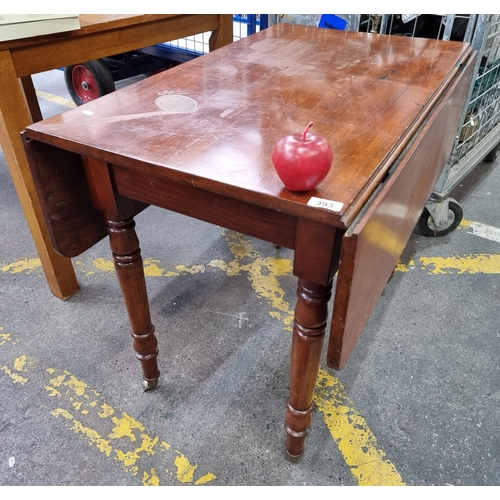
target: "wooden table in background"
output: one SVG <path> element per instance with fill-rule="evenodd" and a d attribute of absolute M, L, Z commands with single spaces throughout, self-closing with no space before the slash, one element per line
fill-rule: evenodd
<path fill-rule="evenodd" d="M 334 274 L 338 271 L 327 359 L 328 366 L 341 370 L 351 353 L 404 248 L 451 151 L 469 87 L 475 58 L 469 44 L 330 30 L 293 25 L 280 24 L 170 70 L 167 78 L 162 73 L 52 118 L 29 126 L 24 134 L 25 147 L 54 247 L 64 256 L 76 256 L 109 234 L 111 249 L 132 328 L 136 357 L 141 361 L 147 389 L 158 382 L 157 343 L 151 321 L 134 215 L 150 204 L 226 227 L 294 250 L 293 273 L 299 279 L 292 340 L 290 391 L 286 412 L 287 454 L 294 459 L 301 455 L 312 417 L 312 401 L 326 326 Z M 315 131 L 329 139 L 334 151 L 334 163 L 326 179 L 312 192 L 293 193 L 284 188 L 273 169 L 270 156 L 274 145 L 284 135 L 301 132 L 312 119 Z"/>
<path fill-rule="evenodd" d="M 208 14 L 192 14 L 188 15 L 80 15 L 81 29 L 74 31 L 9 41 L 0 42 L 0 142 L 30 230 L 34 240 L 50 290 L 56 296 L 64 300 L 79 290 L 71 260 L 58 254 L 52 248 L 35 190 L 19 134 L 30 124 L 42 119 L 31 76 L 37 73 L 117 54 L 200 33 L 212 31 L 210 51 L 233 41 L 233 28 L 232 15 Z"/>

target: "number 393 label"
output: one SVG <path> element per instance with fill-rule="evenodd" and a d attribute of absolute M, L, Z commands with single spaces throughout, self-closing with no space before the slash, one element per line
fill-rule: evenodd
<path fill-rule="evenodd" d="M 344 203 L 329 200 L 315 197 L 311 197 L 307 204 L 307 205 L 320 208 L 326 209 L 331 211 L 338 212 L 342 209 Z"/>

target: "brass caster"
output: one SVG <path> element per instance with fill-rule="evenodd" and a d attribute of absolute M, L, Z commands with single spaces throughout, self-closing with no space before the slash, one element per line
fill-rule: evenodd
<path fill-rule="evenodd" d="M 151 391 L 152 390 L 156 388 L 158 384 L 158 378 L 154 379 L 148 380 L 145 379 L 143 382 L 143 388 L 145 392 Z"/>

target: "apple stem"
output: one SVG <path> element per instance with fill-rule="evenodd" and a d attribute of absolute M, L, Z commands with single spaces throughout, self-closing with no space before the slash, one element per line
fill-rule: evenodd
<path fill-rule="evenodd" d="M 304 131 L 301 138 L 303 140 L 305 140 L 307 134 L 309 130 L 314 124 L 314 123 L 312 120 L 307 126 Z"/>

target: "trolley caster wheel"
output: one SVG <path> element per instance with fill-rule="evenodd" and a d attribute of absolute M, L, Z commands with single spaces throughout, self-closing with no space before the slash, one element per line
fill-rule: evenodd
<path fill-rule="evenodd" d="M 488 154 L 484 159 L 484 162 L 494 162 L 496 159 L 497 158 L 500 147 L 500 143 L 498 143 Z"/>
<path fill-rule="evenodd" d="M 78 106 L 96 99 L 115 90 L 115 85 L 112 74 L 102 59 L 97 59 L 66 67 L 64 70 L 64 77 L 67 89 L 73 100 Z"/>
<path fill-rule="evenodd" d="M 450 233 L 458 227 L 463 217 L 463 211 L 460 205 L 454 199 L 449 199 L 448 210 L 448 216 L 445 226 L 437 227 L 432 216 L 427 208 L 424 209 L 418 221 L 418 227 L 422 235 L 427 236 L 433 236 L 438 237 L 446 235 Z"/>

